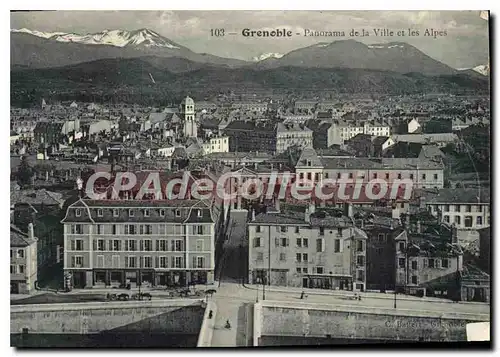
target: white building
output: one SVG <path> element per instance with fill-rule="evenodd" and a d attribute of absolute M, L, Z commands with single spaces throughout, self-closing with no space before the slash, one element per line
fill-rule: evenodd
<path fill-rule="evenodd" d="M 297 146 L 302 148 L 311 147 L 313 146 L 313 131 L 303 125 L 297 124 L 290 124 L 278 123 L 276 129 L 276 153 L 281 153 L 285 151 L 290 147 Z"/>
<path fill-rule="evenodd" d="M 203 149 L 204 155 L 214 153 L 225 153 L 229 152 L 229 137 L 225 136 L 221 137 L 217 137 L 211 138 L 205 143 L 203 143 Z"/>

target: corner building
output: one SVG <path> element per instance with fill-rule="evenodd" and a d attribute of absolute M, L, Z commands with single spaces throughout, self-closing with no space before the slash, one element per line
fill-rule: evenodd
<path fill-rule="evenodd" d="M 65 284 L 75 288 L 106 287 L 145 286 L 162 286 L 166 287 L 185 286 L 190 283 L 204 284 L 214 282 L 214 250 L 215 222 L 212 211 L 208 203 L 198 200 L 137 201 L 133 200 L 96 200 L 80 199 L 68 207 L 65 217 L 62 221 L 64 228 L 64 270 L 66 278 Z"/>

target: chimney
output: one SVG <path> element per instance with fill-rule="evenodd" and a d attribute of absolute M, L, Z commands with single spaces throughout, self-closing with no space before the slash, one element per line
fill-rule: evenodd
<path fill-rule="evenodd" d="M 48 181 L 49 179 L 49 172 L 48 171 L 44 172 L 46 173 L 45 177 L 45 181 Z"/>
<path fill-rule="evenodd" d="M 258 165 L 255 161 L 254 165 L 254 169 L 257 170 L 258 166 Z"/>
<path fill-rule="evenodd" d="M 280 202 L 279 198 L 275 198 L 275 208 L 277 212 L 280 212 Z"/>
<path fill-rule="evenodd" d="M 396 203 L 395 202 L 392 206 L 392 218 L 395 219 L 400 219 L 400 213 L 399 208 L 398 208 Z"/>
<path fill-rule="evenodd" d="M 306 207 L 305 214 L 305 220 L 306 222 L 310 222 L 310 217 L 315 211 L 315 207 L 314 203 L 310 202 L 308 207 Z"/>
<path fill-rule="evenodd" d="M 34 228 L 33 223 L 29 223 L 28 226 L 28 238 L 30 239 L 34 239 L 35 237 L 34 232 Z"/>
<path fill-rule="evenodd" d="M 251 218 L 253 222 L 255 219 L 255 215 L 256 217 L 255 213 L 255 209 L 253 207 L 252 210 L 252 214 Z"/>
<path fill-rule="evenodd" d="M 353 207 L 351 202 L 345 202 L 344 205 L 344 215 L 351 218 L 353 217 Z"/>
<path fill-rule="evenodd" d="M 419 219 L 417 222 L 417 233 L 422 233 L 421 222 Z"/>

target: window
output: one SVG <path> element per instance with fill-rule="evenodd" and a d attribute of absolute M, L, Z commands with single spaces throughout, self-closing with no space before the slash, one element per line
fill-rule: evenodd
<path fill-rule="evenodd" d="M 130 209 L 129 209 L 129 214 L 128 212 L 129 216 L 130 217 L 134 217 L 134 210 Z"/>
<path fill-rule="evenodd" d="M 299 227 L 295 227 L 295 232 L 296 234 L 300 233 L 300 228 Z"/>
<path fill-rule="evenodd" d="M 385 235 L 381 233 L 379 233 L 378 236 L 378 240 L 379 242 L 383 242 L 384 240 Z"/>
<path fill-rule="evenodd" d="M 410 174 L 409 177 L 412 181 L 414 177 L 414 175 L 412 174 Z"/>
<path fill-rule="evenodd" d="M 115 235 L 117 234 L 117 226 L 116 225 L 112 225 L 112 234 Z"/>
<path fill-rule="evenodd" d="M 179 256 L 175 257 L 175 268 L 182 268 L 183 266 L 183 257 L 177 257 Z"/>
<path fill-rule="evenodd" d="M 128 235 L 135 235 L 136 233 L 136 229 L 135 225 L 125 225 L 125 234 Z"/>
<path fill-rule="evenodd" d="M 259 261 L 263 261 L 263 254 L 262 252 L 258 252 L 256 256 L 256 260 Z"/>
<path fill-rule="evenodd" d="M 324 250 L 324 240 L 322 239 L 317 239 L 316 242 L 316 251 L 319 252 L 323 252 Z"/>
<path fill-rule="evenodd" d="M 374 179 L 377 179 L 378 177 L 377 173 L 374 173 L 373 176 Z"/>
<path fill-rule="evenodd" d="M 116 251 L 120 251 L 121 249 L 121 244 L 120 240 L 113 240 L 113 250 Z"/>
<path fill-rule="evenodd" d="M 434 174 L 434 180 L 437 180 L 438 178 L 438 174 Z"/>
<path fill-rule="evenodd" d="M 196 226 L 196 233 L 194 233 L 198 235 L 202 235 L 204 234 L 203 230 L 203 226 L 199 225 L 200 226 Z"/>
<path fill-rule="evenodd" d="M 261 232 L 261 226 L 256 226 L 256 232 L 259 233 Z"/>
<path fill-rule="evenodd" d="M 22 249 L 18 249 L 17 252 L 17 257 L 20 258 L 24 258 L 24 250 Z"/>
<path fill-rule="evenodd" d="M 442 259 L 441 264 L 442 268 L 448 268 L 450 267 L 449 260 L 450 259 Z"/>
<path fill-rule="evenodd" d="M 412 269 L 413 270 L 418 270 L 418 262 L 414 260 L 414 261 L 411 262 L 412 266 L 411 265 Z"/>
<path fill-rule="evenodd" d="M 146 268 L 152 268 L 152 257 L 148 256 L 145 256 L 143 259 L 143 267 Z"/>
<path fill-rule="evenodd" d="M 197 217 L 202 217 L 202 210 L 197 210 Z"/>
<path fill-rule="evenodd" d="M 357 251 L 360 252 L 364 250 L 364 245 L 362 240 L 358 240 L 357 243 Z"/>
<path fill-rule="evenodd" d="M 405 258 L 399 258 L 398 260 L 398 264 L 399 268 L 405 268 Z"/>
<path fill-rule="evenodd" d="M 302 240 L 301 238 L 297 238 L 296 241 L 296 246 L 300 248 L 301 246 L 302 248 Z"/>
<path fill-rule="evenodd" d="M 280 261 L 286 261 L 286 254 L 284 253 L 280 253 Z"/>
<path fill-rule="evenodd" d="M 301 253 L 297 253 L 296 256 L 296 260 L 297 262 L 301 262 L 302 261 L 301 257 L 302 259 L 302 255 Z"/>
<path fill-rule="evenodd" d="M 425 180 L 426 180 L 426 174 L 422 174 L 422 179 Z"/>
<path fill-rule="evenodd" d="M 459 205 L 455 205 L 455 212 L 460 212 L 461 210 L 461 206 Z"/>
<path fill-rule="evenodd" d="M 335 239 L 334 242 L 334 252 L 336 253 L 340 252 L 340 239 Z"/>
<path fill-rule="evenodd" d="M 175 240 L 175 247 L 174 251 L 183 251 L 183 241 L 181 240 Z"/>
<path fill-rule="evenodd" d="M 83 251 L 83 240 L 78 239 L 74 241 L 75 243 L 75 249 L 73 250 L 79 251 Z"/>
<path fill-rule="evenodd" d="M 398 173 L 397 178 L 400 179 L 402 178 L 402 174 L 400 173 Z"/>
<path fill-rule="evenodd" d="M 74 258 L 74 267 L 82 267 L 83 265 L 83 256 L 76 256 L 72 257 Z"/>
<path fill-rule="evenodd" d="M 479 215 L 476 219 L 476 225 L 482 225 L 482 217 L 480 216 Z"/>
<path fill-rule="evenodd" d="M 444 210 L 445 212 L 449 212 L 450 210 L 450 206 L 448 205 L 444 205 Z"/>
<path fill-rule="evenodd" d="M 152 241 L 148 239 L 143 241 L 144 251 L 152 251 Z"/>
<path fill-rule="evenodd" d="M 414 275 L 411 277 L 411 283 L 417 285 L 418 283 L 418 276 Z"/>
<path fill-rule="evenodd" d="M 358 270 L 357 273 L 357 280 L 360 281 L 364 281 L 364 271 L 362 270 Z"/>
<path fill-rule="evenodd" d="M 324 272 L 324 268 L 322 267 L 316 267 L 316 273 L 319 274 L 323 274 Z"/>
<path fill-rule="evenodd" d="M 308 262 L 308 255 L 307 253 L 303 253 L 302 256 L 302 261 L 306 263 Z"/>
<path fill-rule="evenodd" d="M 281 247 L 285 247 L 289 246 L 289 239 L 287 238 L 281 238 L 280 243 Z"/>
<path fill-rule="evenodd" d="M 113 209 L 113 217 L 118 217 L 119 215 L 119 210 L 117 209 Z"/>
<path fill-rule="evenodd" d="M 473 221 L 472 216 L 466 216 L 464 220 L 464 223 L 465 227 L 469 228 L 472 227 L 472 223 Z"/>
<path fill-rule="evenodd" d="M 127 260 L 127 267 L 132 268 L 136 268 L 137 266 L 137 258 L 134 256 L 129 256 Z"/>
<path fill-rule="evenodd" d="M 308 268 L 306 267 L 305 266 L 302 270 L 304 274 L 308 274 Z"/>
<path fill-rule="evenodd" d="M 103 210 L 101 209 L 97 209 L 97 216 L 99 217 L 103 217 Z"/>
<path fill-rule="evenodd" d="M 164 209 L 160 209 L 159 212 L 160 217 L 165 217 L 165 210 Z"/>
<path fill-rule="evenodd" d="M 75 212 L 75 216 L 77 217 L 81 217 L 81 209 L 76 209 Z"/>
<path fill-rule="evenodd" d="M 389 179 L 390 175 L 389 173 L 386 173 L 385 176 L 386 179 Z"/>
<path fill-rule="evenodd" d="M 177 209 L 176 211 L 175 209 L 175 215 L 176 217 L 180 217 L 181 215 L 181 211 Z"/>
<path fill-rule="evenodd" d="M 435 267 L 437 268 L 441 268 L 441 260 L 439 259 L 435 259 Z"/>
<path fill-rule="evenodd" d="M 353 178 L 353 173 L 349 173 L 348 178 L 351 179 Z"/>
<path fill-rule="evenodd" d="M 194 259 L 194 267 L 197 268 L 204 268 L 205 266 L 205 258 L 199 256 Z"/>
<path fill-rule="evenodd" d="M 476 212 L 482 212 L 482 207 L 483 206 L 480 205 L 476 206 Z"/>
<path fill-rule="evenodd" d="M 261 245 L 261 241 L 260 237 L 256 237 L 255 239 L 254 237 L 254 247 L 260 247 Z"/>
<path fill-rule="evenodd" d="M 454 222 L 459 225 L 461 224 L 461 217 L 457 215 L 457 216 L 454 217 Z"/>
<path fill-rule="evenodd" d="M 144 215 L 145 217 L 149 217 L 150 216 L 150 212 L 149 209 L 144 209 Z"/>
<path fill-rule="evenodd" d="M 405 249 L 405 242 L 399 242 L 399 249 L 400 251 L 404 251 Z"/>
<path fill-rule="evenodd" d="M 303 240 L 303 246 L 304 248 L 308 248 L 308 240 L 309 239 L 305 238 Z"/>
<path fill-rule="evenodd" d="M 99 239 L 98 241 L 97 239 L 97 250 L 100 251 L 104 251 L 105 249 L 105 241 L 103 239 Z"/>
<path fill-rule="evenodd" d="M 12 274 L 16 274 L 17 272 L 17 266 L 15 265 L 10 265 L 10 273 Z"/>
<path fill-rule="evenodd" d="M 435 266 L 434 262 L 435 263 L 434 259 L 428 259 L 428 267 L 430 268 L 434 268 Z"/>
<path fill-rule="evenodd" d="M 365 263 L 364 256 L 358 255 L 357 258 L 357 265 L 359 265 L 363 266 Z"/>
<path fill-rule="evenodd" d="M 128 250 L 131 251 L 136 251 L 137 249 L 137 241 L 135 240 L 129 240 L 128 243 Z"/>
<path fill-rule="evenodd" d="M 301 274 L 301 268 L 299 267 L 296 268 L 296 273 Z"/>
<path fill-rule="evenodd" d="M 204 240 L 202 239 L 197 239 L 196 244 L 196 251 L 203 251 L 204 249 Z"/>
<path fill-rule="evenodd" d="M 281 226 L 280 229 L 281 232 L 287 232 L 287 227 L 285 226 Z"/>
<path fill-rule="evenodd" d="M 321 227 L 319 229 L 319 235 L 322 236 L 324 235 L 324 229 L 325 228 Z"/>
<path fill-rule="evenodd" d="M 160 268 L 167 268 L 168 266 L 168 257 L 163 256 L 162 258 L 161 256 L 159 260 L 160 264 Z"/>
<path fill-rule="evenodd" d="M 444 215 L 446 216 L 443 216 L 444 222 L 449 223 L 450 221 L 450 217 L 448 215 Z"/>

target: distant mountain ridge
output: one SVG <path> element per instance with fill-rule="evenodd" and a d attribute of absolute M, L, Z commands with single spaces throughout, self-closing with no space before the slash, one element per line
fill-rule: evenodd
<path fill-rule="evenodd" d="M 12 29 L 11 34 L 11 66 L 26 66 L 32 68 L 57 67 L 109 58 L 164 57 L 174 57 L 194 62 L 233 68 L 245 66 L 260 70 L 291 66 L 309 68 L 350 68 L 389 71 L 403 73 L 420 73 L 428 75 L 448 75 L 460 72 L 430 57 L 413 46 L 402 42 L 368 45 L 352 40 L 342 40 L 329 43 L 317 43 L 307 47 L 297 49 L 286 54 L 276 53 L 264 53 L 250 61 L 224 58 L 209 54 L 199 54 L 149 29 L 141 29 L 132 31 L 122 30 L 107 30 L 92 34 L 81 34 L 58 32 L 44 32 L 26 29 Z"/>

